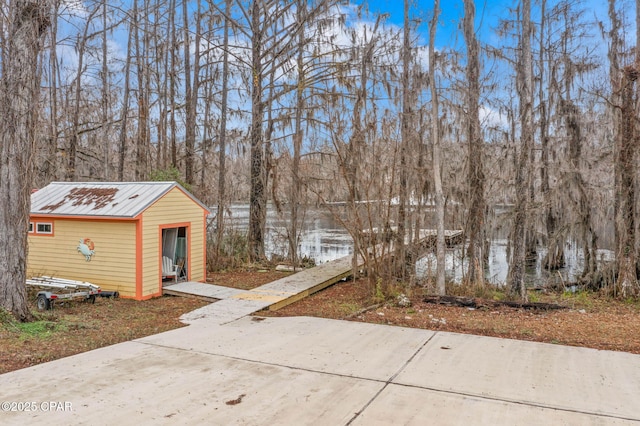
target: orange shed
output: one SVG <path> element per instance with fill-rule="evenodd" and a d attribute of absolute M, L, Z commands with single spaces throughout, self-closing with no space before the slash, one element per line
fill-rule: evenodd
<path fill-rule="evenodd" d="M 206 277 L 206 218 L 209 212 L 207 207 L 176 182 L 121 182 L 105 183 L 54 182 L 32 194 L 29 233 L 28 277 L 45 275 L 90 282 L 99 285 L 103 290 L 118 291 L 121 296 L 142 300 L 162 295 L 163 282 L 180 280 L 191 281 L 204 281 Z"/>

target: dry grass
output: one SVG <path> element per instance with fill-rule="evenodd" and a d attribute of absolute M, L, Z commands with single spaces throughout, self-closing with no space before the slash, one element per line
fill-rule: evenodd
<path fill-rule="evenodd" d="M 560 303 L 568 308 L 563 310 L 542 312 L 534 312 L 510 308 L 470 309 L 425 303 L 420 289 L 410 295 L 412 306 L 400 308 L 393 303 L 382 304 L 375 297 L 375 292 L 365 280 L 342 282 L 276 312 L 260 312 L 267 316 L 312 316 L 483 335 L 629 352 L 640 355 L 640 302 L 622 302 L 587 293 L 572 295 L 535 295 L 536 301 Z M 44 313 L 37 313 L 38 321 L 30 324 L 18 324 L 0 316 L 0 373 L 7 372 L 105 346 L 154 334 L 183 326 L 178 320 L 181 315 L 207 304 L 199 300 L 175 297 L 162 297 L 142 302 L 123 299 L 97 299 L 94 305 L 81 302 L 71 302 Z M 288 275 L 273 271 L 260 272 L 255 268 L 251 270 L 211 274 L 208 282 L 244 289 L 249 289 Z M 487 292 L 484 296 L 496 298 L 500 295 Z"/>
<path fill-rule="evenodd" d="M 166 331 L 184 326 L 179 320 L 180 315 L 203 306 L 208 303 L 194 299 L 167 296 L 144 301 L 98 298 L 94 305 L 80 301 L 73 301 L 57 305 L 53 310 L 42 312 L 35 311 L 35 300 L 32 308 L 37 318 L 36 322 L 24 324 L 15 323 L 6 315 L 0 315 L 0 374 L 83 352 L 102 347 Z M 241 271 L 211 274 L 209 281 L 216 284 L 230 286 L 243 289 L 250 289 L 287 275 L 287 273 L 260 270 L 254 268 Z"/>
<path fill-rule="evenodd" d="M 591 293 L 565 294 L 535 294 L 536 301 L 564 305 L 567 309 L 540 312 L 506 307 L 483 309 L 473 309 L 424 303 L 420 290 L 410 296 L 411 307 L 397 307 L 394 303 L 376 304 L 372 292 L 365 280 L 340 283 L 308 298 L 275 312 L 260 312 L 267 316 L 292 316 L 303 315 L 391 325 L 516 339 L 628 352 L 640 354 L 640 302 L 614 300 Z"/>
<path fill-rule="evenodd" d="M 203 301 L 167 296 L 142 302 L 124 299 L 110 299 L 98 298 L 94 304 L 77 301 L 61 304 L 52 310 L 40 313 L 36 312 L 37 322 L 21 324 L 6 320 L 0 322 L 0 373 L 11 371 L 98 348 L 162 332 L 184 326 L 177 320 L 181 315 L 204 305 Z"/>

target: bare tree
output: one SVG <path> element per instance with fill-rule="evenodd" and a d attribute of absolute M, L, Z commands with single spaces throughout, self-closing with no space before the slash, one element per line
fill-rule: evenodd
<path fill-rule="evenodd" d="M 283 163 L 290 163 L 290 172 L 287 177 L 283 172 L 278 173 L 282 180 L 288 179 L 289 183 L 285 188 L 289 214 L 286 234 L 288 245 L 288 258 L 292 265 L 300 265 L 299 246 L 304 224 L 308 199 L 307 192 L 309 176 L 305 174 L 303 156 L 308 155 L 304 151 L 308 148 L 307 135 L 311 135 L 322 126 L 317 119 L 318 105 L 321 101 L 323 91 L 319 87 L 320 82 L 330 79 L 335 70 L 326 63 L 330 55 L 324 49 L 325 47 L 320 39 L 323 35 L 323 29 L 332 24 L 335 18 L 327 14 L 335 4 L 334 0 L 301 0 L 296 7 L 296 22 L 305 24 L 296 28 L 296 40 L 292 41 L 292 55 L 295 55 L 295 66 L 290 87 L 295 88 L 290 97 L 292 106 L 281 108 L 278 120 L 284 128 L 292 128 L 290 155 L 284 154 Z M 274 179 L 272 185 L 273 203 L 279 205 L 278 186 Z M 289 135 L 283 134 L 283 138 L 287 139 Z"/>
<path fill-rule="evenodd" d="M 296 63 L 298 75 L 298 85 L 296 91 L 296 103 L 294 115 L 295 126 L 293 138 L 293 154 L 291 170 L 292 185 L 290 203 L 290 223 L 288 231 L 289 257 L 292 265 L 298 266 L 298 248 L 301 218 L 300 217 L 300 209 L 302 186 L 300 171 L 300 165 L 302 146 L 304 134 L 303 129 L 303 116 L 305 108 L 306 72 L 304 60 L 306 41 L 306 36 L 304 31 L 299 31 L 298 36 L 297 54 Z M 307 8 L 307 0 L 299 0 L 296 13 L 298 22 L 302 22 L 306 21 Z"/>
<path fill-rule="evenodd" d="M 597 249 L 597 236 L 593 229 L 592 206 L 588 194 L 588 186 L 582 173 L 581 169 L 584 153 L 585 139 L 582 129 L 582 114 L 573 95 L 576 78 L 581 76 L 591 69 L 595 68 L 588 58 L 577 57 L 572 50 L 573 41 L 582 35 L 580 26 L 578 22 L 581 12 L 572 9 L 571 2 L 560 6 L 558 13 L 564 19 L 564 30 L 560 39 L 562 56 L 559 62 L 563 64 L 564 71 L 562 76 L 563 86 L 552 77 L 552 84 L 560 92 L 557 96 L 558 100 L 557 110 L 564 121 L 567 135 L 567 158 L 568 164 L 567 171 L 560 174 L 563 185 L 561 185 L 562 192 L 569 195 L 570 205 L 569 207 L 577 221 L 576 226 L 578 233 L 578 238 L 583 248 L 584 266 L 581 278 L 589 283 L 595 279 L 594 275 L 597 269 L 596 257 Z M 559 246 L 564 243 L 557 237 L 563 233 L 558 232 L 554 238 Z"/>
<path fill-rule="evenodd" d="M 437 269 L 436 274 L 436 290 L 439 295 L 446 295 L 445 276 L 445 229 L 444 222 L 445 211 L 443 189 L 442 185 L 441 164 L 440 124 L 439 107 L 439 97 L 436 84 L 436 74 L 435 72 L 437 60 L 435 53 L 435 43 L 436 29 L 438 24 L 440 11 L 439 0 L 435 0 L 432 20 L 429 25 L 429 84 L 431 96 L 431 137 L 433 145 L 433 170 L 435 191 L 436 225 L 437 229 L 436 256 Z"/>
<path fill-rule="evenodd" d="M 616 182 L 616 197 L 617 205 L 615 222 L 617 239 L 616 246 L 617 279 L 615 291 L 623 297 L 637 296 L 640 292 L 640 287 L 636 273 L 637 263 L 635 246 L 636 230 L 635 216 L 636 196 L 636 186 L 635 182 L 637 142 L 635 132 L 637 116 L 634 99 L 635 86 L 640 72 L 632 66 L 628 66 L 623 71 L 620 83 L 621 98 L 620 125 L 619 131 L 616 137 L 616 153 L 615 157 L 617 177 Z"/>
<path fill-rule="evenodd" d="M 479 45 L 475 31 L 475 4 L 473 0 L 464 0 L 464 9 L 463 27 L 467 50 L 466 78 L 468 82 L 467 93 L 467 118 L 466 131 L 468 151 L 468 166 L 467 177 L 469 189 L 469 209 L 466 228 L 469 241 L 468 254 L 469 260 L 468 279 L 480 286 L 484 280 L 484 266 L 488 257 L 485 224 L 486 203 L 485 198 L 484 150 L 479 115 L 480 93 L 480 74 Z"/>
<path fill-rule="evenodd" d="M 625 297 L 639 294 L 639 289 L 636 272 L 637 264 L 635 243 L 636 235 L 635 213 L 636 203 L 636 185 L 635 181 L 637 142 L 635 138 L 635 132 L 637 116 L 634 103 L 634 87 L 639 73 L 632 65 L 621 70 L 620 61 L 623 43 L 620 34 L 622 24 L 616 10 L 616 0 L 608 0 L 608 11 L 611 27 L 609 34 L 610 40 L 608 55 L 610 64 L 609 68 L 612 92 L 610 101 L 613 107 L 613 121 L 615 144 L 614 150 L 615 192 L 614 204 L 615 218 L 616 269 L 617 277 L 613 290 L 615 294 Z"/>
<path fill-rule="evenodd" d="M 229 68 L 229 43 L 230 21 L 228 18 L 224 20 L 223 38 L 222 81 L 221 94 L 219 139 L 218 176 L 218 197 L 216 229 L 217 230 L 216 247 L 216 257 L 220 257 L 220 250 L 224 233 L 224 215 L 226 199 L 226 167 L 227 145 L 227 120 L 230 66 Z M 224 15 L 229 17 L 231 12 L 231 0 L 225 0 L 225 4 Z"/>
<path fill-rule="evenodd" d="M 129 26 L 127 49 L 127 55 L 125 60 L 124 73 L 124 81 L 123 94 L 120 123 L 119 142 L 118 165 L 118 180 L 123 181 L 125 177 L 125 164 L 127 156 L 127 144 L 128 140 L 127 136 L 128 132 L 129 101 L 130 83 L 130 71 L 133 53 L 133 32 L 137 31 L 134 27 L 135 22 L 131 22 Z"/>
<path fill-rule="evenodd" d="M 168 53 L 171 59 L 168 61 L 169 71 L 169 106 L 170 110 L 169 125 L 169 129 L 171 133 L 170 140 L 170 163 L 173 168 L 177 167 L 177 144 L 176 135 L 177 131 L 176 112 L 178 107 L 176 99 L 177 97 L 177 56 L 176 52 L 177 44 L 177 31 L 175 23 L 175 18 L 176 0 L 169 0 L 169 15 L 167 24 L 168 26 L 169 42 Z"/>
<path fill-rule="evenodd" d="M 263 51 L 264 47 L 263 42 L 264 33 L 262 29 L 263 23 L 263 15 L 267 13 L 259 0 L 253 0 L 250 9 L 253 36 L 251 40 L 251 55 L 252 59 L 251 68 L 252 72 L 251 87 L 251 128 L 250 132 L 251 154 L 250 180 L 251 184 L 249 230 L 248 236 L 249 244 L 249 255 L 254 260 L 261 260 L 265 257 L 264 246 L 264 238 L 266 215 L 266 197 L 264 165 L 263 127 L 264 113 L 263 86 L 264 82 Z"/>
<path fill-rule="evenodd" d="M 54 180 L 57 174 L 57 151 L 59 136 L 59 96 L 58 89 L 59 79 L 57 51 L 57 29 L 58 11 L 56 6 L 51 11 L 50 26 L 49 37 L 50 41 L 49 58 L 48 80 L 49 82 L 48 98 L 49 104 L 49 135 L 44 141 L 44 146 L 40 150 L 41 154 L 37 159 L 38 169 L 34 184 L 44 184 Z"/>
<path fill-rule="evenodd" d="M 250 38 L 251 52 L 250 74 L 251 102 L 250 149 L 250 206 L 248 240 L 249 254 L 252 260 L 263 260 L 265 256 L 265 239 L 266 213 L 268 194 L 268 177 L 272 170 L 272 139 L 276 117 L 273 113 L 279 98 L 291 90 L 285 87 L 277 88 L 276 84 L 295 51 L 294 47 L 297 43 L 297 34 L 306 23 L 287 19 L 294 4 L 290 3 L 282 4 L 271 1 L 252 0 L 245 14 L 250 20 L 248 24 L 250 30 L 244 33 Z"/>
<path fill-rule="evenodd" d="M 68 146 L 66 150 L 67 166 L 66 173 L 66 179 L 71 181 L 75 178 L 77 170 L 77 156 L 80 134 L 81 105 L 83 100 L 82 91 L 82 80 L 85 70 L 85 52 L 89 37 L 89 30 L 93 19 L 100 9 L 98 4 L 89 15 L 86 21 L 83 33 L 77 37 L 78 60 L 77 72 L 74 83 L 74 102 L 71 126 L 69 130 L 68 142 Z"/>
<path fill-rule="evenodd" d="M 358 48 L 355 53 L 361 50 L 359 63 L 353 64 L 359 67 L 357 78 L 360 84 L 355 87 L 355 99 L 352 112 L 352 129 L 347 148 L 342 161 L 342 168 L 348 190 L 347 204 L 349 216 L 353 219 L 354 228 L 351 233 L 354 240 L 353 268 L 355 276 L 357 271 L 357 257 L 361 255 L 368 261 L 368 251 L 371 241 L 366 241 L 363 232 L 365 227 L 358 209 L 358 202 L 362 201 L 361 194 L 362 177 L 360 176 L 361 172 L 364 152 L 366 145 L 366 122 L 363 118 L 368 96 L 368 81 L 370 77 L 370 69 L 373 65 L 375 48 L 378 38 L 376 33 L 380 23 L 379 17 L 370 35 L 364 34 L 364 45 Z M 375 277 L 371 274 L 373 265 L 367 262 L 371 280 Z"/>
<path fill-rule="evenodd" d="M 532 34 L 531 9 L 531 0 L 523 0 L 521 4 L 522 8 L 522 30 L 516 67 L 517 81 L 517 90 L 519 102 L 519 115 L 521 144 L 515 179 L 516 203 L 514 209 L 514 217 L 512 233 L 512 252 L 509 264 L 508 279 L 508 286 L 512 295 L 518 295 L 523 300 L 527 300 L 527 293 L 524 278 L 525 259 L 527 244 L 527 230 L 529 226 L 528 215 L 530 191 L 531 167 L 531 155 L 533 147 L 533 87 L 531 38 Z"/>
<path fill-rule="evenodd" d="M 198 97 L 200 50 L 200 23 L 201 19 L 200 12 L 200 1 L 197 2 L 196 30 L 195 35 L 195 49 L 193 70 L 191 64 L 191 41 L 189 25 L 188 2 L 183 0 L 183 6 L 184 54 L 185 97 L 185 180 L 189 185 L 194 183 L 195 138 L 196 134 L 196 120 Z"/>
<path fill-rule="evenodd" d="M 402 92 L 401 107 L 401 135 L 399 160 L 398 216 L 397 225 L 396 248 L 395 259 L 397 264 L 394 268 L 395 272 L 403 280 L 414 276 L 415 264 L 416 260 L 407 244 L 407 238 L 412 234 L 409 214 L 411 199 L 409 192 L 410 166 L 410 154 L 412 150 L 412 141 L 414 133 L 412 129 L 415 121 L 414 110 L 416 106 L 415 97 L 416 87 L 412 87 L 411 70 L 415 66 L 413 62 L 411 39 L 410 0 L 404 0 L 403 5 L 404 26 L 403 31 L 402 54 L 402 65 L 401 88 Z"/>
<path fill-rule="evenodd" d="M 559 219 L 556 210 L 550 180 L 551 158 L 550 133 L 550 112 L 551 108 L 549 100 L 552 89 L 555 85 L 549 82 L 553 81 L 552 75 L 545 74 L 547 63 L 551 64 L 551 60 L 546 58 L 551 47 L 548 35 L 551 31 L 548 21 L 546 0 L 541 0 L 541 18 L 539 36 L 539 59 L 538 82 L 540 142 L 541 148 L 540 182 L 545 214 L 543 219 L 546 227 L 547 245 L 547 253 L 544 260 L 544 267 L 549 270 L 556 270 L 564 266 L 564 246 L 563 235 L 557 232 Z"/>
<path fill-rule="evenodd" d="M 146 21 L 147 23 L 148 0 L 143 0 L 143 6 L 141 11 L 139 7 L 138 0 L 133 1 L 134 39 L 134 43 L 136 54 L 137 90 L 137 111 L 138 115 L 137 126 L 137 133 L 135 141 L 135 176 L 137 180 L 143 180 L 147 174 L 147 165 L 148 154 L 147 150 L 149 106 L 148 104 L 147 77 L 147 42 L 148 38 L 145 35 Z M 142 33 L 142 40 L 139 38 Z"/>
<path fill-rule="evenodd" d="M 102 109 L 101 138 L 104 145 L 103 150 L 104 161 L 103 180 L 108 181 L 110 177 L 109 167 L 110 157 L 110 138 L 111 132 L 110 119 L 111 93 L 108 62 L 108 31 L 109 27 L 108 20 L 108 13 L 107 2 L 103 0 L 102 9 L 102 62 L 101 74 L 102 84 Z"/>
<path fill-rule="evenodd" d="M 53 4 L 52 0 L 14 0 L 7 7 L 9 22 L 8 35 L 3 51 L 2 75 L 0 82 L 0 199 L 4 200 L 0 212 L 0 244 L 3 252 L 0 258 L 0 307 L 10 312 L 18 321 L 27 321 L 32 318 L 26 301 L 26 283 L 27 236 L 30 208 L 30 198 L 33 173 L 33 158 L 37 121 L 37 109 L 33 107 L 39 104 L 39 84 L 38 59 L 49 26 Z"/>

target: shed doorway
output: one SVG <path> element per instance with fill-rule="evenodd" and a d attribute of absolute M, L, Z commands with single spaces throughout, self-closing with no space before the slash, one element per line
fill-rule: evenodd
<path fill-rule="evenodd" d="M 162 229 L 162 278 L 163 282 L 168 281 L 174 281 L 176 282 L 188 280 L 188 243 L 187 239 L 188 231 L 187 227 L 166 228 Z"/>

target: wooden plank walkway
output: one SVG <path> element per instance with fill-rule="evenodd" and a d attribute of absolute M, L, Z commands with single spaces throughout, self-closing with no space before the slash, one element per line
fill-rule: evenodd
<path fill-rule="evenodd" d="M 220 300 L 227 299 L 237 294 L 243 293 L 246 290 L 241 290 L 228 287 L 202 283 L 198 282 L 181 282 L 179 283 L 163 287 L 163 294 L 187 297 L 190 297 L 213 302 Z"/>
<path fill-rule="evenodd" d="M 435 249 L 437 242 L 437 230 L 431 229 L 421 229 L 419 232 L 419 238 L 416 246 L 422 251 L 426 251 L 430 249 Z M 445 244 L 449 248 L 462 243 L 464 235 L 462 230 L 445 230 L 444 234 Z"/>
<path fill-rule="evenodd" d="M 274 303 L 268 307 L 271 310 L 276 310 L 295 302 L 327 287 L 351 275 L 352 273 L 352 256 L 348 256 L 313 267 L 272 282 L 254 289 L 253 292 L 263 295 L 273 297 Z M 242 294 L 235 297 L 241 298 Z"/>
<path fill-rule="evenodd" d="M 437 237 L 437 229 L 420 229 L 418 235 L 418 241 L 413 243 L 420 247 L 425 247 L 434 246 L 435 248 Z M 370 230 L 368 229 L 363 230 L 363 235 L 373 234 L 375 238 L 379 240 L 381 239 L 388 242 L 395 240 L 397 233 L 397 226 L 392 226 L 391 228 L 385 229 L 374 228 Z M 463 235 L 463 230 L 445 230 L 445 244 L 448 246 L 453 246 L 462 243 Z M 414 239 L 407 236 L 405 238 L 405 243 L 408 244 Z"/>
<path fill-rule="evenodd" d="M 186 297 L 193 297 L 211 301 L 216 303 L 195 311 L 186 319 L 191 320 L 211 316 L 232 320 L 266 308 L 276 310 L 302 299 L 335 283 L 351 275 L 352 271 L 352 256 L 348 256 L 313 267 L 250 290 L 241 290 L 210 284 L 194 282 L 185 282 L 163 287 L 163 293 Z"/>
<path fill-rule="evenodd" d="M 163 293 L 172 295 L 197 298 L 216 302 L 185 315 L 182 319 L 188 322 L 202 318 L 215 318 L 224 323 L 249 315 L 263 309 L 276 310 L 302 299 L 335 283 L 351 275 L 353 258 L 351 255 L 310 268 L 250 290 L 243 290 L 203 283 L 193 282 L 186 282 L 170 285 L 163 288 Z M 422 229 L 419 235 L 419 248 L 427 250 L 438 234 L 434 230 Z M 462 231 L 446 231 L 445 238 L 448 244 L 456 244 L 456 239 L 462 239 Z M 363 266 L 363 260 L 359 257 L 358 266 Z"/>

